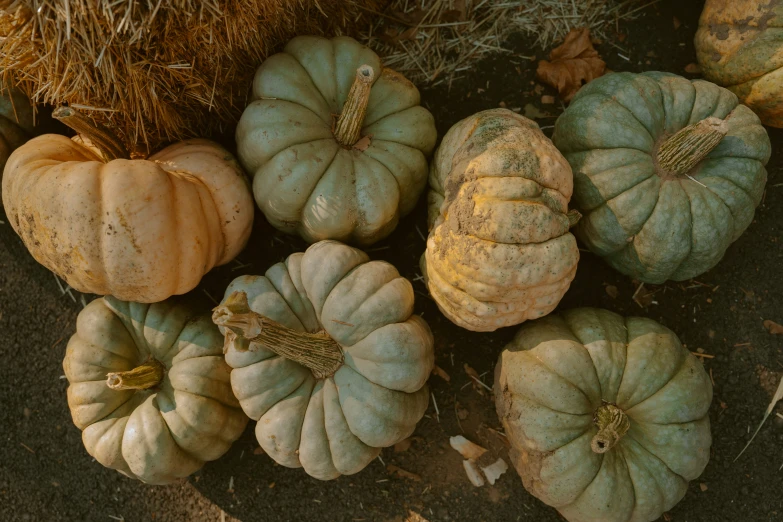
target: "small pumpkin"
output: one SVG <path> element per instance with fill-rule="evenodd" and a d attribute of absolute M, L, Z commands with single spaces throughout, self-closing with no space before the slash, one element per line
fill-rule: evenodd
<path fill-rule="evenodd" d="M 413 209 L 426 183 L 427 158 L 435 146 L 436 132 L 432 115 L 421 106 L 418 89 L 400 74 L 382 66 L 379 57 L 371 50 L 348 37 L 325 38 L 312 36 L 299 36 L 290 41 L 282 52 L 269 57 L 259 68 L 253 82 L 252 101 L 245 110 L 236 129 L 238 155 L 246 170 L 253 175 L 253 191 L 257 203 L 270 223 L 283 232 L 298 234 L 309 242 L 332 239 L 367 245 L 386 237 L 396 226 L 398 219 Z"/>
<path fill-rule="evenodd" d="M 579 217 L 567 209 L 572 190 L 572 173 L 567 162 L 533 121 L 502 108 L 480 112 L 457 123 L 447 133 L 437 151 L 430 171 L 429 216 L 430 230 L 425 253 L 422 257 L 422 268 L 430 293 L 445 316 L 458 325 L 473 331 L 490 331 L 546 315 L 555 308 L 574 278 L 579 255 L 575 239 L 568 229 Z"/>
<path fill-rule="evenodd" d="M 685 280 L 702 274 L 718 263 L 731 243 L 739 237 L 752 221 L 756 207 L 761 201 L 767 177 L 765 166 L 770 156 L 770 141 L 757 116 L 727 90 L 705 81 L 691 81 L 669 73 L 647 72 L 642 74 L 615 73 L 597 79 L 583 87 L 556 123 L 553 140 L 569 162 L 574 172 L 574 205 L 584 215 L 576 228 L 577 236 L 593 251 L 620 272 L 647 283 L 659 284 L 669 280 Z"/>
<path fill-rule="evenodd" d="M 586 308 L 570 310 L 524 325 L 501 354 L 495 370 L 495 405 L 511 446 L 510 456 L 528 492 L 557 509 L 569 522 L 650 522 L 682 500 L 689 482 L 700 475 L 709 461 L 711 440 L 708 412 L 712 398 L 712 384 L 700 361 L 682 346 L 675 333 L 650 319 L 635 317 L 624 318 L 606 310 Z"/>
<path fill-rule="evenodd" d="M 215 266 L 227 263 L 241 251 L 250 236 L 254 209 L 247 182 L 241 169 L 229 152 L 215 143 L 205 140 L 188 140 L 171 145 L 146 159 L 128 160 L 123 146 L 102 130 L 95 128 L 73 109 L 62 108 L 54 115 L 83 133 L 71 139 L 53 133 L 34 138 L 13 153 L 6 166 L 3 179 L 3 203 L 10 223 L 36 260 L 57 274 L 76 290 L 103 295 L 110 294 L 120 299 L 139 302 L 156 302 L 193 289 L 204 275 Z"/>
<path fill-rule="evenodd" d="M 776 127 L 783 127 L 783 6 L 780 2 L 767 0 L 706 0 L 695 37 L 695 46 L 698 60 L 705 78 L 727 88 L 736 94 L 742 102 L 753 110 L 764 124 Z"/>
<path fill-rule="evenodd" d="M 133 478 L 152 484 L 166 484 L 189 475 L 202 467 L 205 462 L 219 458 L 242 433 L 248 422 L 230 388 L 230 369 L 225 363 L 222 352 L 223 337 L 207 315 L 198 315 L 189 306 L 170 300 L 150 305 L 122 301 L 110 296 L 93 301 L 78 314 L 76 332 L 69 341 L 63 365 L 68 382 L 68 403 L 74 423 L 81 430 L 84 447 L 99 463 Z"/>
<path fill-rule="evenodd" d="M 6 162 L 12 152 L 31 137 L 34 126 L 33 108 L 26 96 L 16 88 L 7 88 L 0 96 L 0 171 L 4 168 Z"/>
<path fill-rule="evenodd" d="M 240 276 L 229 285 L 221 305 L 214 310 L 213 320 L 226 334 L 226 362 L 232 367 L 231 386 L 245 413 L 257 422 L 255 432 L 260 446 L 279 464 L 294 468 L 302 467 L 310 475 L 323 481 L 358 472 L 368 465 L 382 450 L 410 436 L 428 406 L 427 379 L 434 365 L 433 338 L 426 321 L 413 314 L 414 294 L 410 282 L 400 276 L 393 266 L 383 261 L 372 261 L 361 251 L 333 241 L 322 241 L 270 268 L 264 276 Z"/>

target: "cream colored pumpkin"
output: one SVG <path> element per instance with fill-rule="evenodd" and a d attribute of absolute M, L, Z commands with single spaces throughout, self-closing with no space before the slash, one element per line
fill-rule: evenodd
<path fill-rule="evenodd" d="M 78 315 L 76 332 L 69 341 L 63 365 L 69 383 L 68 402 L 74 424 L 83 431 L 82 438 L 87 452 L 103 465 L 131 477 L 153 484 L 165 484 L 187 476 L 199 469 L 205 462 L 219 458 L 242 433 L 248 419 L 242 412 L 230 386 L 230 370 L 222 355 L 223 337 L 206 315 L 198 316 L 188 307 L 171 300 L 151 305 L 125 302 L 107 296 L 92 302 Z"/>
<path fill-rule="evenodd" d="M 209 270 L 234 258 L 246 244 L 252 227 L 254 209 L 247 182 L 241 169 L 229 152 L 215 143 L 204 140 L 189 140 L 172 145 L 144 160 L 115 159 L 105 162 L 96 149 L 60 135 L 43 135 L 28 142 L 11 155 L 4 172 L 2 198 L 9 221 L 35 259 L 58 275 L 76 290 L 103 295 L 110 294 L 120 299 L 139 302 L 155 302 L 190 291 Z"/>
<path fill-rule="evenodd" d="M 429 217 L 430 231 L 421 265 L 429 290 L 441 311 L 457 325 L 476 331 L 490 331 L 546 315 L 555 308 L 574 278 L 579 255 L 575 238 L 567 231 L 579 216 L 567 210 L 573 187 L 571 170 L 565 159 L 532 121 L 505 109 L 494 109 L 478 113 L 459 122 L 449 130 L 436 153 L 430 172 Z"/>
<path fill-rule="evenodd" d="M 232 368 L 231 385 L 246 415 L 257 421 L 256 436 L 263 450 L 281 465 L 302 468 L 311 476 L 325 480 L 359 472 L 385 448 L 411 435 L 428 404 L 427 379 L 434 365 L 433 338 L 425 321 L 413 313 L 414 296 L 411 284 L 386 262 L 372 261 L 361 251 L 333 241 L 322 241 L 270 268 L 264 276 L 241 276 L 230 283 L 222 304 L 215 311 L 212 318 L 226 332 L 226 360 Z"/>
<path fill-rule="evenodd" d="M 238 155 L 247 171 L 253 175 L 253 189 L 256 201 L 270 223 L 284 232 L 300 234 L 308 243 L 330 238 L 368 245 L 385 237 L 396 227 L 399 218 L 412 210 L 426 184 L 427 160 L 435 145 L 436 131 L 432 115 L 420 105 L 420 97 L 417 88 L 401 75 L 382 66 L 379 57 L 371 50 L 348 37 L 326 38 L 311 36 L 300 36 L 290 41 L 282 52 L 269 57 L 258 69 L 253 83 L 252 100 L 244 112 L 236 130 Z"/>

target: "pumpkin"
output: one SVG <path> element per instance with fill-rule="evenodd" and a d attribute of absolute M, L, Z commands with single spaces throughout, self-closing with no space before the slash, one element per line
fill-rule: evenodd
<path fill-rule="evenodd" d="M 727 90 L 705 81 L 691 81 L 669 73 L 647 72 L 642 74 L 614 73 L 597 79 L 583 87 L 556 123 L 553 140 L 569 162 L 574 172 L 574 205 L 584 215 L 576 228 L 577 236 L 594 252 L 619 271 L 643 282 L 659 284 L 669 280 L 685 280 L 702 274 L 718 263 L 731 243 L 749 226 L 763 194 L 767 176 L 765 166 L 770 156 L 770 140 L 756 115 Z"/>
<path fill-rule="evenodd" d="M 33 109 L 29 101 L 23 93 L 15 88 L 8 88 L 0 97 L 0 169 L 3 169 L 8 158 L 13 151 L 29 139 L 33 131 L 34 124 Z"/>
<path fill-rule="evenodd" d="M 84 132 L 73 139 L 51 134 L 34 138 L 13 153 L 7 163 L 3 179 L 3 202 L 9 221 L 35 259 L 61 277 L 74 289 L 136 302 L 156 302 L 193 289 L 206 272 L 233 259 L 246 244 L 251 230 L 254 210 L 247 182 L 241 169 L 228 151 L 216 144 L 205 140 L 188 140 L 174 144 L 145 159 L 121 159 L 125 152 L 99 129 L 86 127 L 86 120 L 72 109 L 62 107 L 54 115 Z"/>
<path fill-rule="evenodd" d="M 299 235 L 309 242 L 332 239 L 367 245 L 386 237 L 396 226 L 399 218 L 412 210 L 426 184 L 427 157 L 435 146 L 436 132 L 432 115 L 420 105 L 419 91 L 406 78 L 390 69 L 382 67 L 379 57 L 372 51 L 349 37 L 326 38 L 301 35 L 290 41 L 282 52 L 269 57 L 258 69 L 253 82 L 252 101 L 245 110 L 236 129 L 238 155 L 246 170 L 253 175 L 253 190 L 256 202 L 272 225 L 285 232 Z"/>
<path fill-rule="evenodd" d="M 150 484 L 165 484 L 190 475 L 209 461 L 219 458 L 242 433 L 248 422 L 231 390 L 230 373 L 222 354 L 223 337 L 207 315 L 195 313 L 189 306 L 170 300 L 150 305 L 122 301 L 110 296 L 92 301 L 78 315 L 76 332 L 69 341 L 63 365 L 69 384 L 67 395 L 73 422 L 81 430 L 85 449 L 102 465 Z"/>
<path fill-rule="evenodd" d="M 727 88 L 736 94 L 742 102 L 754 110 L 764 124 L 783 128 L 783 3 L 767 0 L 707 0 L 701 15 L 695 38 L 696 53 L 705 78 Z"/>
<path fill-rule="evenodd" d="M 443 314 L 459 326 L 475 331 L 490 331 L 546 315 L 554 309 L 568 288 L 575 275 L 579 254 L 575 239 L 568 231 L 579 215 L 566 210 L 572 191 L 572 173 L 567 162 L 533 121 L 503 108 L 480 112 L 457 123 L 447 133 L 437 151 L 430 171 L 429 216 L 430 231 L 425 253 L 422 257 L 422 269 L 429 291 Z"/>
<path fill-rule="evenodd" d="M 650 319 L 635 317 L 625 318 L 603 309 L 584 308 L 567 311 L 524 325 L 501 354 L 495 370 L 495 403 L 511 447 L 509 455 L 528 492 L 557 509 L 569 522 L 650 522 L 675 505 L 685 494 L 689 482 L 701 474 L 709 460 L 711 440 L 708 412 L 712 398 L 712 384 L 700 361 L 683 347 L 674 332 Z"/>
<path fill-rule="evenodd" d="M 264 276 L 240 276 L 229 285 L 221 305 L 214 310 L 213 320 L 225 332 L 226 362 L 232 367 L 231 386 L 245 413 L 257 422 L 255 431 L 260 447 L 280 465 L 303 469 L 313 477 L 324 480 L 359 472 L 380 454 L 381 449 L 409 437 L 428 406 L 426 381 L 434 365 L 433 338 L 426 321 L 413 314 L 414 299 L 413 287 L 390 263 L 370 260 L 364 252 L 334 241 L 321 241 L 271 267 Z"/>

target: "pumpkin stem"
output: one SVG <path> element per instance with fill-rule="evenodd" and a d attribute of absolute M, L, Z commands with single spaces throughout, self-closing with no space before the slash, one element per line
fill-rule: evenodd
<path fill-rule="evenodd" d="M 95 124 L 77 110 L 70 107 L 63 106 L 58 108 L 53 111 L 52 116 L 60 121 L 81 136 L 82 141 L 98 149 L 103 156 L 104 161 L 108 162 L 115 159 L 129 158 L 129 154 L 122 142 L 109 130 L 103 126 Z"/>
<path fill-rule="evenodd" d="M 707 156 L 720 142 L 728 132 L 728 123 L 724 120 L 714 117 L 709 117 L 694 124 L 687 126 L 665 140 L 661 145 L 657 154 L 658 165 L 664 172 L 677 175 L 685 175 Z"/>
<path fill-rule="evenodd" d="M 235 291 L 220 305 L 213 309 L 212 321 L 217 325 L 226 327 L 226 344 L 230 343 L 239 351 L 254 350 L 252 343 L 261 344 L 265 348 L 281 356 L 303 365 L 310 369 L 318 380 L 332 375 L 342 366 L 344 359 L 342 348 L 324 331 L 313 333 L 296 331 L 251 310 L 248 303 L 246 292 Z"/>
<path fill-rule="evenodd" d="M 334 135 L 338 143 L 345 147 L 351 147 L 359 140 L 365 117 L 375 72 L 371 66 L 364 64 L 357 69 L 356 76 L 349 92 L 341 113 L 335 125 Z"/>
<path fill-rule="evenodd" d="M 165 372 L 165 368 L 162 363 L 151 357 L 147 361 L 131 370 L 120 372 L 112 372 L 107 374 L 106 385 L 113 390 L 144 390 L 156 387 L 162 382 Z"/>
<path fill-rule="evenodd" d="M 628 416 L 618 407 L 609 403 L 604 403 L 596 410 L 594 421 L 599 430 L 593 438 L 591 442 L 591 449 L 596 453 L 600 454 L 608 452 L 611 448 L 615 446 L 630 428 L 630 422 Z"/>
<path fill-rule="evenodd" d="M 566 215 L 568 219 L 569 223 L 569 227 L 573 227 L 579 222 L 582 217 L 582 215 L 579 211 L 575 209 L 570 209 Z"/>

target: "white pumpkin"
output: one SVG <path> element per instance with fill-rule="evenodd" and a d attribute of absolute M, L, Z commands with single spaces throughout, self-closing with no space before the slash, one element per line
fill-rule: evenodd
<path fill-rule="evenodd" d="M 78 316 L 76 332 L 69 341 L 63 365 L 69 385 L 67 396 L 74 424 L 81 430 L 85 448 L 100 464 L 150 484 L 165 484 L 190 475 L 209 461 L 219 458 L 242 433 L 248 419 L 241 411 L 229 383 L 230 368 L 226 364 L 222 353 L 223 337 L 206 315 L 198 316 L 188 307 L 171 300 L 151 305 L 120 301 L 110 296 L 92 301 Z"/>
<path fill-rule="evenodd" d="M 412 287 L 390 263 L 371 260 L 361 251 L 333 241 L 322 241 L 270 268 L 264 276 L 240 276 L 228 286 L 223 304 L 216 308 L 212 319 L 226 332 L 226 360 L 231 367 L 231 386 L 245 413 L 257 422 L 256 435 L 263 450 L 281 465 L 303 468 L 309 475 L 324 480 L 359 472 L 385 448 L 411 435 L 429 404 L 426 383 L 434 363 L 433 338 L 425 321 L 413 313 L 414 295 Z"/>

